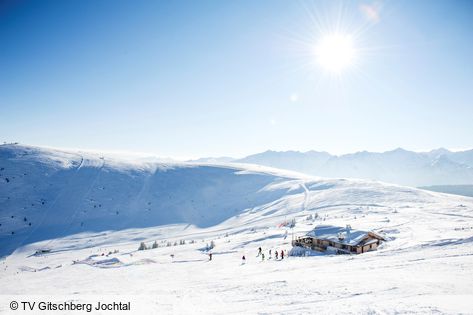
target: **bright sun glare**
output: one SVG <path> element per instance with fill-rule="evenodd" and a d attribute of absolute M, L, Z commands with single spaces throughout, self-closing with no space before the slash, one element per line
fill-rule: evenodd
<path fill-rule="evenodd" d="M 315 47 L 315 55 L 317 63 L 326 70 L 331 73 L 337 74 L 344 70 L 353 64 L 355 56 L 355 50 L 352 36 L 344 34 L 332 34 L 323 36 Z"/>

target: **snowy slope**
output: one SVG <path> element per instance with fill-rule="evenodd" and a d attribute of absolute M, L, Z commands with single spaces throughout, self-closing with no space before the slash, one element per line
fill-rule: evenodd
<path fill-rule="evenodd" d="M 88 231 L 118 230 L 125 228 L 137 228 L 176 223 L 182 223 L 203 227 L 212 226 L 238 214 L 246 209 L 275 200 L 288 193 L 288 189 L 284 187 L 272 189 L 271 184 L 287 181 L 287 177 L 258 172 L 251 172 L 233 167 L 191 164 L 136 163 L 122 162 L 90 154 L 66 152 L 14 145 L 0 146 L 0 241 L 3 245 L 0 250 L 0 255 L 7 254 L 21 244 Z"/>
<path fill-rule="evenodd" d="M 403 313 L 473 314 L 473 198 L 454 196 L 394 185 L 360 180 L 309 178 L 272 169 L 245 169 L 236 165 L 124 163 L 76 153 L 54 151 L 28 147 L 1 147 L 2 178 L 12 177 L 10 182 L 1 184 L 2 249 L 8 245 L 10 255 L 1 260 L 0 295 L 0 312 L 5 311 L 13 295 L 46 294 L 60 300 L 64 294 L 77 299 L 96 299 L 97 295 L 110 294 L 135 301 L 135 311 L 145 305 L 147 313 L 208 314 L 269 313 L 273 314 L 338 313 L 368 314 Z M 291 236 L 304 235 L 318 224 L 350 225 L 355 229 L 376 231 L 389 239 L 378 251 L 355 256 L 321 254 L 309 257 L 291 257 L 280 260 L 255 258 L 258 247 L 262 247 L 268 259 L 269 250 L 290 250 Z M 141 240 L 149 246 L 156 240 L 160 248 L 137 252 Z M 216 244 L 211 263 L 204 249 L 212 240 Z M 40 248 L 52 249 L 51 253 L 39 256 L 31 255 Z M 292 231 L 282 223 L 296 219 L 296 226 Z M 27 214 L 36 227 L 29 227 L 22 219 Z M 47 201 L 43 208 L 36 204 L 42 197 Z M 166 246 L 184 240 L 186 245 Z M 307 220 L 308 215 L 316 215 L 316 220 Z M 247 256 L 247 262 L 242 265 L 241 256 Z M 74 209 L 88 210 L 82 214 Z M 6 231 L 16 230 L 13 236 Z"/>

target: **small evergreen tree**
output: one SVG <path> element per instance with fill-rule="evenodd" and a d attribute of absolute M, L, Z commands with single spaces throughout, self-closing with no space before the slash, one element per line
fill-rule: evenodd
<path fill-rule="evenodd" d="M 289 226 L 289 228 L 293 228 L 297 225 L 296 224 L 295 218 L 293 218 Z"/>
<path fill-rule="evenodd" d="M 147 248 L 146 244 L 143 242 L 141 242 L 139 247 L 138 250 L 146 250 Z"/>
<path fill-rule="evenodd" d="M 152 249 L 158 248 L 159 247 L 157 242 L 155 241 L 152 245 Z"/>

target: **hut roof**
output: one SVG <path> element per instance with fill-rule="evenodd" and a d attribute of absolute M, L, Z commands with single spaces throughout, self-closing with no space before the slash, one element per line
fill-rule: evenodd
<path fill-rule="evenodd" d="M 320 225 L 313 228 L 315 229 L 306 234 L 307 236 L 312 237 L 319 239 L 331 241 L 347 245 L 355 246 L 358 245 L 363 245 L 369 242 L 373 239 L 377 239 L 384 240 L 384 238 L 380 236 L 373 232 L 369 232 L 365 231 L 352 229 L 348 227 L 342 227 L 327 225 Z"/>

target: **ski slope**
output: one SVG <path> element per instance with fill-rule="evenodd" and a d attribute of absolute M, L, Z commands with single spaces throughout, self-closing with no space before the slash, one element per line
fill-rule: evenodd
<path fill-rule="evenodd" d="M 21 146 L 0 146 L 0 199 L 1 287 L 0 312 L 7 312 L 8 301 L 19 295 L 46 295 L 58 299 L 67 295 L 79 300 L 104 295 L 122 296 L 134 300 L 136 313 L 140 307 L 160 313 L 195 314 L 304 314 L 308 313 L 333 314 L 473 313 L 473 198 L 449 195 L 389 184 L 360 180 L 315 178 L 274 169 L 228 164 L 126 162 L 97 155 Z M 319 254 L 307 257 L 287 257 L 283 260 L 269 259 L 269 250 L 291 250 L 291 238 L 311 231 L 317 224 L 350 225 L 355 229 L 376 231 L 389 239 L 377 251 L 355 256 Z M 160 247 L 143 251 L 137 250 L 141 241 L 150 247 L 155 240 Z M 214 241 L 212 262 L 208 257 L 207 244 Z M 267 259 L 256 257 L 258 247 L 262 247 Z M 296 219 L 295 229 L 289 229 L 284 223 Z M 52 251 L 42 255 L 33 255 L 39 248 Z M 316 220 L 307 220 L 308 216 L 316 214 Z M 184 241 L 184 245 L 172 245 Z"/>
<path fill-rule="evenodd" d="M 19 246 L 38 241 L 89 231 L 97 232 L 130 228 L 138 228 L 177 223 L 182 223 L 203 227 L 213 226 L 250 208 L 276 200 L 285 195 L 299 192 L 292 189 L 291 179 L 285 175 L 258 172 L 256 166 L 254 169 L 194 164 L 123 162 L 97 155 L 14 146 L 0 146 L 1 169 L 0 176 L 0 206 L 2 210 L 0 217 L 0 240 L 4 245 L 0 250 L 0 255 L 8 254 Z"/>

